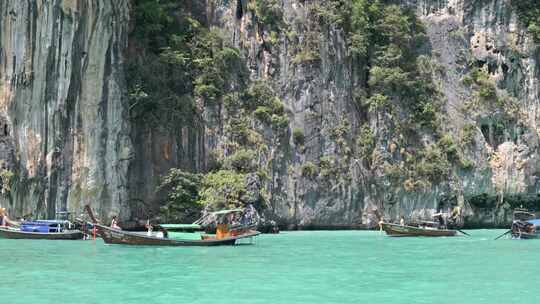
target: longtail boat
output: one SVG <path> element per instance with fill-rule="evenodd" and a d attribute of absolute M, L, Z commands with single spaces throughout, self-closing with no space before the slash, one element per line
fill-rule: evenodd
<path fill-rule="evenodd" d="M 514 210 L 513 215 L 513 220 L 511 228 L 511 235 L 513 239 L 535 239 L 539 237 L 537 226 L 540 226 L 540 219 L 535 219 L 536 215 L 524 209 L 519 208 Z"/>
<path fill-rule="evenodd" d="M 385 231 L 388 236 L 404 237 L 419 236 L 434 237 L 457 236 L 457 230 L 440 229 L 436 228 L 428 227 L 417 227 L 405 225 L 401 225 L 388 223 L 381 223 L 381 229 Z"/>
<path fill-rule="evenodd" d="M 83 233 L 78 230 L 71 229 L 71 223 L 67 221 L 50 220 L 48 221 L 26 221 L 21 223 L 19 228 L 9 227 L 6 226 L 0 227 L 0 238 L 15 239 L 34 239 L 57 240 L 75 240 L 83 238 Z"/>
<path fill-rule="evenodd" d="M 234 227 L 225 223 L 218 223 L 215 236 L 205 235 L 201 235 L 201 239 L 185 239 L 167 238 L 168 233 L 166 229 L 156 233 L 151 233 L 130 232 L 119 229 L 109 227 L 99 224 L 88 204 L 85 208 L 91 219 L 95 228 L 105 243 L 110 244 L 138 245 L 141 246 L 207 246 L 234 245 L 239 239 L 250 239 L 260 234 L 260 232 L 253 230 L 249 227 Z M 231 213 L 223 213 L 226 215 Z"/>

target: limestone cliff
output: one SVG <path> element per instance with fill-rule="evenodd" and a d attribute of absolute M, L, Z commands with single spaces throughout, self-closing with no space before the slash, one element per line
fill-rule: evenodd
<path fill-rule="evenodd" d="M 130 138 L 130 124 L 125 115 L 125 78 L 123 70 L 124 53 L 127 43 L 129 15 L 129 1 L 73 1 L 69 0 L 47 1 L 27 1 L 9 0 L 0 2 L 0 102 L 3 127 L 5 131 L 2 135 L 3 166 L 15 173 L 12 178 L 10 191 L 2 198 L 13 216 L 31 215 L 53 219 L 57 210 L 81 211 L 81 204 L 92 203 L 104 214 L 117 213 L 121 210 L 129 217 L 127 171 L 133 153 Z"/>
<path fill-rule="evenodd" d="M 223 95 L 210 102 L 208 95 L 194 96 L 196 107 L 192 119 L 156 119 L 158 123 L 133 119 L 126 81 L 126 60 L 144 54 L 134 35 L 127 39 L 133 26 L 134 7 L 128 0 L 28 1 L 9 0 L 0 2 L 0 92 L 1 115 L 0 153 L 5 167 L 14 172 L 11 189 L 3 195 L 4 203 L 17 215 L 32 213 L 47 217 L 64 208 L 79 212 L 81 204 L 92 203 L 104 216 L 119 213 L 124 220 L 157 215 L 162 196 L 155 191 L 160 176 L 174 166 L 205 173 L 215 159 L 220 161 L 242 149 L 253 149 L 258 174 L 249 174 L 248 185 L 262 194 L 250 199 L 261 207 L 266 217 L 287 225 L 313 226 L 372 225 L 381 217 L 425 218 L 438 210 L 461 205 L 470 224 L 499 224 L 508 220 L 509 210 L 519 203 L 504 198 L 538 194 L 538 105 L 540 101 L 540 48 L 518 17 L 511 0 L 429 0 L 389 1 L 404 10 L 399 16 L 411 21 L 406 8 L 413 9 L 423 27 L 412 22 L 407 36 L 415 46 L 410 52 L 416 66 L 405 74 L 425 85 L 428 99 L 413 99 L 379 84 L 378 73 L 390 69 L 393 58 L 379 56 L 399 53 L 392 48 L 394 36 L 384 33 L 385 24 L 364 15 L 366 25 L 346 11 L 350 1 L 254 0 L 185 1 L 177 7 L 174 16 L 186 14 L 219 31 L 225 43 L 239 50 L 251 83 L 263 83 L 278 98 L 284 109 L 241 111 Z M 383 42 L 359 34 L 362 27 L 383 35 Z M 234 128 L 247 125 L 246 141 L 240 144 Z M 228 89 L 240 87 L 240 80 L 231 80 Z"/>
<path fill-rule="evenodd" d="M 432 76 L 440 93 L 442 119 L 438 123 L 441 130 L 423 129 L 412 135 L 392 131 L 392 122 L 403 118 L 387 112 L 374 113 L 358 105 L 355 94 L 367 86 L 369 81 L 357 73 L 365 63 L 351 59 L 347 32 L 339 21 L 322 26 L 317 11 L 324 2 L 312 1 L 273 1 L 283 12 L 278 31 L 260 22 L 261 18 L 247 1 L 229 2 L 229 6 L 218 6 L 213 17 L 214 25 L 225 25 L 234 44 L 244 51 L 253 76 L 270 81 L 286 105 L 290 120 L 290 130 L 298 128 L 305 132 L 306 143 L 300 148 L 292 140 L 275 154 L 281 165 L 273 167 L 270 187 L 273 191 L 271 207 L 274 214 L 290 223 L 305 225 L 352 224 L 360 222 L 370 225 L 382 214 L 393 219 L 401 215 L 411 218 L 429 218 L 431 213 L 457 205 L 464 206 L 469 224 L 495 224 L 509 221 L 511 204 L 503 204 L 505 193 L 538 193 L 538 136 L 539 66 L 539 48 L 518 19 L 510 1 L 456 1 L 400 1 L 400 5 L 413 7 L 425 26 L 428 39 L 428 55 L 437 70 Z M 460 161 L 453 164 L 444 181 L 418 185 L 421 180 L 407 177 L 407 154 L 418 154 L 422 146 L 429 147 L 438 141 L 442 133 L 459 145 Z M 495 84 L 495 100 L 504 100 L 502 106 L 493 106 L 494 100 L 479 106 L 478 88 L 467 83 L 467 77 L 475 68 L 486 74 L 485 82 Z M 365 123 L 373 131 L 375 147 L 368 157 L 373 159 L 371 164 L 367 164 L 356 141 Z M 480 193 L 500 197 L 500 203 L 481 210 L 468 202 Z M 302 165 L 312 163 L 320 168 L 314 178 L 301 173 Z M 397 168 L 399 178 L 391 180 L 391 172 L 385 168 Z M 311 56 L 305 56 L 306 47 L 315 53 Z M 328 162 L 333 171 L 322 169 Z M 245 12 L 240 18 L 238 11 Z"/>

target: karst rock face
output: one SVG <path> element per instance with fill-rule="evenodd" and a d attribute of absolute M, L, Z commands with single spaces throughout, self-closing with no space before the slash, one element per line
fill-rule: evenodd
<path fill-rule="evenodd" d="M 103 213 L 129 212 L 128 202 L 129 190 L 127 179 L 129 163 L 133 157 L 129 122 L 126 115 L 125 75 L 123 71 L 124 51 L 127 45 L 129 14 L 129 1 L 0 1 L 0 16 L 0 101 L 3 121 L 6 126 L 2 138 L 2 146 L 5 150 L 4 164 L 15 173 L 7 204 L 14 217 L 31 214 L 43 217 L 54 217 L 59 210 L 82 211 L 82 204 L 91 203 Z"/>
<path fill-rule="evenodd" d="M 538 106 L 540 102 L 540 49 L 519 19 L 509 0 L 457 0 L 395 1 L 399 6 L 412 8 L 424 25 L 428 43 L 423 45 L 435 67 L 432 78 L 437 88 L 441 104 L 439 124 L 446 134 L 458 138 L 467 125 L 469 141 L 465 143 L 456 140 L 461 158 L 469 161 L 466 170 L 453 162 L 444 181 L 422 184 L 405 176 L 394 178 L 384 168 L 400 168 L 406 157 L 436 142 L 441 135 L 420 126 L 413 137 L 393 132 L 389 126 L 402 117 L 385 111 L 372 112 L 359 105 L 357 93 L 367 90 L 368 79 L 358 71 L 368 69 L 365 62 L 351 60 L 348 33 L 338 24 L 321 26 L 312 13 L 313 7 L 325 1 L 275 0 L 280 8 L 280 23 L 274 28 L 261 23 L 249 0 L 194 1 L 190 8 L 205 20 L 205 26 L 220 28 L 226 42 L 240 50 L 252 80 L 260 80 L 271 86 L 284 105 L 288 121 L 286 131 L 278 135 L 253 120 L 251 125 L 258 129 L 266 152 L 257 165 L 266 169 L 266 179 L 250 174 L 248 189 L 254 193 L 264 187 L 264 197 L 250 196 L 252 202 L 262 201 L 265 216 L 287 225 L 323 227 L 357 225 L 374 226 L 382 215 L 390 220 L 402 215 L 410 219 L 428 218 L 432 213 L 458 205 L 463 207 L 465 218 L 473 225 L 501 224 L 508 221 L 512 208 L 503 198 L 516 193 L 534 195 L 540 190 L 538 180 Z M 137 123 L 130 119 L 125 61 L 134 54 L 129 48 L 134 4 L 127 0 L 5 0 L 0 2 L 0 156 L 3 169 L 12 172 L 9 189 L 3 189 L 2 203 L 14 217 L 30 214 L 50 218 L 61 209 L 80 214 L 83 205 L 90 204 L 105 218 L 118 213 L 123 221 L 154 216 L 161 202 L 156 187 L 161 176 L 174 166 L 199 172 L 207 170 L 210 156 L 227 154 L 229 114 L 222 107 L 201 107 L 202 122 L 172 130 Z M 477 89 L 464 81 L 473 68 L 481 69 L 496 87 L 497 100 L 511 100 L 499 109 L 470 106 L 478 95 Z M 372 132 L 374 148 L 367 163 L 356 142 L 366 126 Z M 493 206 L 471 205 L 470 198 L 481 195 L 500 198 Z M 301 145 L 293 139 L 294 130 L 301 130 L 305 140 Z M 306 163 L 317 168 L 310 174 L 305 173 Z M 317 56 L 302 53 L 306 48 L 312 48 Z"/>

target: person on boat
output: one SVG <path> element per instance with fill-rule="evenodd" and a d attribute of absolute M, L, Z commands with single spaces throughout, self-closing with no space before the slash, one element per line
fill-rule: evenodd
<path fill-rule="evenodd" d="M 384 218 L 383 220 L 382 216 L 379 221 L 379 226 L 381 233 L 383 230 Z"/>
<path fill-rule="evenodd" d="M 110 227 L 116 229 L 120 229 L 122 228 L 118 225 L 117 216 L 113 216 Z"/>
<path fill-rule="evenodd" d="M 446 227 L 446 226 L 442 213 L 439 213 L 437 216 L 437 217 L 439 224 L 439 228 L 441 229 L 445 229 Z"/>
<path fill-rule="evenodd" d="M 241 214 L 240 219 L 240 224 L 243 226 L 248 226 L 251 222 L 251 215 L 250 213 L 247 209 Z"/>
<path fill-rule="evenodd" d="M 161 231 L 160 229 L 156 234 L 156 237 L 161 238 L 168 238 L 168 231 L 165 229 L 161 227 Z"/>
<path fill-rule="evenodd" d="M 152 236 L 153 227 L 152 226 L 149 221 L 148 219 L 147 222 L 145 226 L 147 230 L 147 236 Z"/>
<path fill-rule="evenodd" d="M 536 226 L 534 224 L 528 223 L 527 228 L 528 233 L 532 233 L 530 234 L 536 233 Z"/>
<path fill-rule="evenodd" d="M 0 206 L 0 226 L 6 226 L 6 219 L 5 212 L 5 208 L 1 208 Z"/>
<path fill-rule="evenodd" d="M 403 215 L 400 220 L 400 224 L 401 226 L 405 226 L 405 221 Z"/>
<path fill-rule="evenodd" d="M 460 207 L 459 206 L 455 206 L 449 213 L 450 215 L 447 220 L 447 226 L 455 227 L 458 223 L 460 211 Z"/>
<path fill-rule="evenodd" d="M 461 213 L 461 208 L 460 206 L 456 206 L 452 209 L 451 213 L 451 217 L 455 219 L 459 218 L 458 217 Z"/>

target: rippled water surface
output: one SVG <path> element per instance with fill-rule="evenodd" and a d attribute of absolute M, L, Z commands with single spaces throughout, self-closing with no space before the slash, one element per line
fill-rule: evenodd
<path fill-rule="evenodd" d="M 101 241 L 60 241 L 0 240 L 0 298 L 3 303 L 141 303 L 380 303 L 499 303 L 537 302 L 540 293 L 537 275 L 540 270 L 540 240 L 519 241 L 506 239 L 492 240 L 505 230 L 470 230 L 472 237 L 436 238 L 390 238 L 376 232 L 360 231 L 337 231 L 284 232 L 278 235 L 261 235 L 254 245 L 206 248 L 178 247 L 174 248 L 132 247 L 117 245 L 106 245 Z"/>

